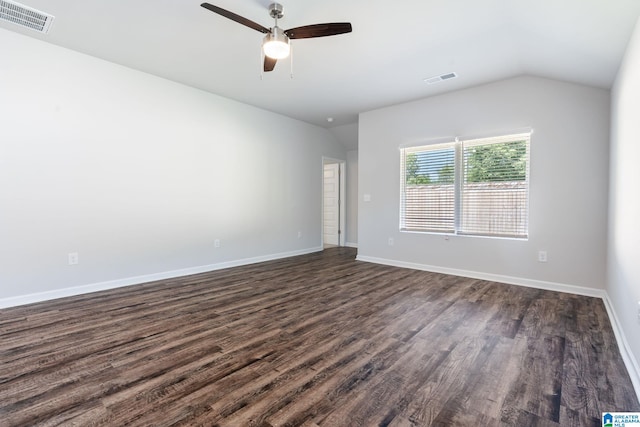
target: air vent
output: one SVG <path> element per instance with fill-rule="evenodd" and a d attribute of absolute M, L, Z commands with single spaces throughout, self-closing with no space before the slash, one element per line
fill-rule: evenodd
<path fill-rule="evenodd" d="M 437 76 L 426 78 L 423 80 L 428 84 L 433 84 L 447 80 L 452 79 L 457 77 L 457 75 L 454 71 L 450 73 L 444 74 Z"/>
<path fill-rule="evenodd" d="M 11 0 L 0 0 L 0 20 L 5 21 L 43 33 L 47 33 L 55 16 L 53 16 L 29 7 Z"/>

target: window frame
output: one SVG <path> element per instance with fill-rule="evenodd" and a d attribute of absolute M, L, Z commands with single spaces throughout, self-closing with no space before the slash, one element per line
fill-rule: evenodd
<path fill-rule="evenodd" d="M 529 236 L 529 225 L 530 207 L 529 203 L 530 191 L 530 153 L 532 132 L 530 130 L 510 133 L 496 136 L 465 138 L 459 137 L 447 139 L 445 143 L 441 138 L 436 142 L 419 145 L 400 146 L 400 209 L 399 228 L 401 232 L 427 234 L 434 234 L 458 236 L 480 237 L 498 239 L 505 239 L 528 240 Z M 523 180 L 503 181 L 498 182 L 524 182 L 524 189 L 513 188 L 513 194 L 522 191 L 525 195 L 520 197 L 525 201 L 520 200 L 523 205 L 524 216 L 521 220 L 524 224 L 521 233 L 509 233 L 503 228 L 495 232 L 471 232 L 463 230 L 463 220 L 464 210 L 469 208 L 463 199 L 465 194 L 465 169 L 466 165 L 465 152 L 465 145 L 470 147 L 521 141 L 525 140 L 525 163 Z M 453 229 L 441 230 L 433 228 L 407 227 L 407 182 L 406 159 L 408 153 L 421 153 L 448 148 L 454 148 L 454 190 Z"/>

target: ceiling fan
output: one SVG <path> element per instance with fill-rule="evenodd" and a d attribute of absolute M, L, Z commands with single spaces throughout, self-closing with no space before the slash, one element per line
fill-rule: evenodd
<path fill-rule="evenodd" d="M 309 25 L 283 30 L 278 25 L 278 20 L 284 16 L 283 11 L 283 6 L 278 3 L 272 3 L 269 7 L 269 14 L 275 21 L 273 28 L 267 28 L 255 22 L 234 13 L 208 3 L 201 3 L 202 7 L 229 19 L 265 34 L 263 41 L 263 50 L 265 54 L 263 68 L 265 72 L 273 71 L 278 59 L 282 59 L 288 57 L 290 50 L 289 39 L 298 39 L 322 37 L 342 34 L 352 32 L 352 27 L 350 23 L 330 23 Z"/>

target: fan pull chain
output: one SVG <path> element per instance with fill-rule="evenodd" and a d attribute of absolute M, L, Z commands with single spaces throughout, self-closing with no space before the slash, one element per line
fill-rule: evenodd
<path fill-rule="evenodd" d="M 293 47 L 294 46 L 290 45 L 290 78 L 292 79 L 294 78 L 293 69 Z"/>
<path fill-rule="evenodd" d="M 262 44 L 260 45 L 259 56 L 259 64 L 260 76 L 260 80 L 263 80 L 264 78 L 263 64 L 264 60 L 264 53 L 262 48 Z"/>

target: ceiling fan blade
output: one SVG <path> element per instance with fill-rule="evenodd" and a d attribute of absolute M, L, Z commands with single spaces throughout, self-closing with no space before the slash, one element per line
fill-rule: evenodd
<path fill-rule="evenodd" d="M 317 24 L 298 27 L 287 30 L 284 33 L 291 39 L 295 39 L 312 38 L 330 36 L 352 32 L 352 27 L 350 23 L 327 23 L 325 24 Z"/>
<path fill-rule="evenodd" d="M 208 3 L 202 3 L 201 5 L 202 7 L 220 15 L 241 24 L 265 34 L 270 32 L 270 30 L 257 23 L 250 20 L 234 13 Z"/>
<path fill-rule="evenodd" d="M 266 56 L 264 58 L 264 72 L 268 72 L 272 71 L 275 67 L 277 61 L 278 60 L 273 58 Z"/>

